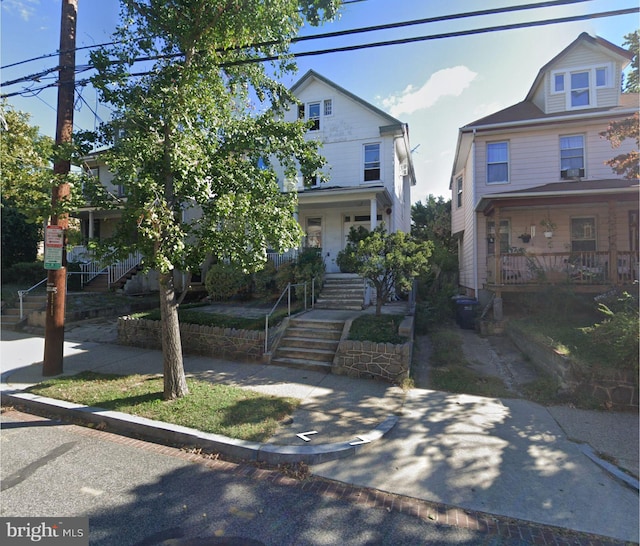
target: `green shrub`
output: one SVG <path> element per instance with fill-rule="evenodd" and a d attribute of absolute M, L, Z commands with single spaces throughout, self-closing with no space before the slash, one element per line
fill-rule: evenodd
<path fill-rule="evenodd" d="M 604 316 L 603 321 L 581 330 L 590 335 L 590 339 L 594 346 L 598 347 L 603 356 L 603 360 L 609 366 L 620 368 L 632 368 L 637 372 L 639 368 L 640 353 L 639 349 L 640 343 L 639 328 L 640 316 L 638 308 L 638 303 L 629 293 L 625 293 L 609 305 L 599 302 L 598 309 Z"/>
<path fill-rule="evenodd" d="M 295 284 L 295 262 L 286 262 L 281 265 L 277 270 L 276 274 L 275 279 L 277 290 L 279 294 L 286 288 L 288 283 Z"/>
<path fill-rule="evenodd" d="M 311 284 L 314 278 L 318 292 L 323 283 L 325 272 L 325 266 L 321 251 L 321 249 L 313 248 L 309 248 L 302 251 L 299 255 L 294 267 L 295 284 L 308 283 L 307 297 L 310 302 L 311 294 Z M 301 288 L 296 293 L 302 295 L 305 289 Z"/>
<path fill-rule="evenodd" d="M 225 300 L 239 294 L 243 294 L 248 291 L 249 281 L 250 277 L 239 268 L 232 264 L 224 263 L 218 263 L 211 266 L 206 274 L 205 285 L 208 294 L 212 299 L 219 300 Z"/>
<path fill-rule="evenodd" d="M 7 268 L 2 270 L 2 283 L 6 284 L 10 283 L 15 284 L 23 284 L 27 288 L 33 286 L 47 277 L 47 272 L 42 261 L 36 261 L 27 263 L 23 262 L 14 264 Z"/>
<path fill-rule="evenodd" d="M 368 230 L 361 226 L 356 227 L 351 227 L 347 239 L 347 245 L 343 250 L 339 251 L 336 258 L 336 262 L 342 273 L 353 273 L 357 271 L 358 261 L 356 258 L 356 250 L 358 242 L 365 239 L 369 234 Z"/>
<path fill-rule="evenodd" d="M 255 294 L 261 297 L 267 296 L 277 290 L 276 283 L 276 270 L 274 262 L 271 260 L 267 260 L 263 269 L 254 273 L 253 278 L 253 283 Z"/>

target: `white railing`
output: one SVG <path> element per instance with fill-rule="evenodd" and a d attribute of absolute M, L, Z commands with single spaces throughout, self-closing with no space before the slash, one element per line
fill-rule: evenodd
<path fill-rule="evenodd" d="M 141 264 L 142 256 L 140 252 L 137 251 L 130 254 L 127 258 L 109 266 L 108 270 L 109 274 L 108 282 L 109 286 L 119 280 L 131 270 Z"/>
<path fill-rule="evenodd" d="M 19 304 L 20 320 L 24 319 L 23 304 L 23 300 L 24 296 L 28 295 L 30 292 L 44 283 L 49 279 L 46 277 L 38 283 L 31 287 L 25 290 L 18 290 Z"/>
<path fill-rule="evenodd" d="M 80 262 L 81 276 L 81 285 L 82 287 L 100 275 L 107 275 L 107 283 L 109 287 L 120 279 L 132 269 L 139 265 L 142 259 L 141 253 L 137 251 L 133 252 L 126 258 L 107 265 L 104 262 L 93 260 L 90 252 L 84 246 L 76 246 L 67 251 L 67 261 L 72 262 Z"/>
<path fill-rule="evenodd" d="M 271 260 L 274 264 L 277 270 L 282 264 L 297 260 L 299 252 L 299 249 L 292 249 L 288 251 L 280 254 L 271 252 L 267 254 L 267 259 Z"/>

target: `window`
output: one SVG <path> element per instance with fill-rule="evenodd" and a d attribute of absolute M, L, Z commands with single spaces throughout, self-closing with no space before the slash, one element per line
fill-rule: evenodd
<path fill-rule="evenodd" d="M 317 186 L 319 181 L 319 177 L 318 176 L 314 174 L 315 175 L 307 176 L 303 177 L 303 184 L 305 188 L 309 188 Z"/>
<path fill-rule="evenodd" d="M 330 99 L 325 99 L 324 102 L 324 116 L 331 116 L 333 112 L 332 109 L 332 100 Z"/>
<path fill-rule="evenodd" d="M 500 245 L 500 253 L 508 253 L 510 246 L 510 220 L 500 220 L 500 227 L 499 237 Z M 496 237 L 495 228 L 495 222 L 491 220 L 487 222 L 487 242 L 488 240 L 487 253 L 491 255 L 495 254 L 495 241 Z"/>
<path fill-rule="evenodd" d="M 602 67 L 600 68 L 596 68 L 596 87 L 606 87 L 607 85 L 607 72 L 606 68 Z"/>
<path fill-rule="evenodd" d="M 459 176 L 456 183 L 457 187 L 456 192 L 457 190 L 457 206 L 458 208 L 462 207 L 463 187 L 463 180 L 462 176 Z"/>
<path fill-rule="evenodd" d="M 560 137 L 560 147 L 561 179 L 584 177 L 585 173 L 584 166 L 584 135 L 572 135 Z"/>
<path fill-rule="evenodd" d="M 310 129 L 312 131 L 316 131 L 320 129 L 320 102 L 310 103 L 308 106 L 308 119 L 313 122 L 313 123 Z"/>
<path fill-rule="evenodd" d="M 571 248 L 572 252 L 596 251 L 596 225 L 594 217 L 587 217 L 585 218 L 571 218 Z"/>
<path fill-rule="evenodd" d="M 554 78 L 554 89 L 555 93 L 564 92 L 564 74 L 556 74 Z"/>
<path fill-rule="evenodd" d="M 380 180 L 380 144 L 368 144 L 364 146 L 364 181 L 375 181 Z"/>
<path fill-rule="evenodd" d="M 318 217 L 311 218 L 307 218 L 306 223 L 307 247 L 314 248 L 322 248 L 322 218 Z"/>
<path fill-rule="evenodd" d="M 298 119 L 299 119 L 303 120 L 305 117 L 305 105 L 303 104 L 299 104 L 298 107 Z"/>
<path fill-rule="evenodd" d="M 590 105 L 589 76 L 589 71 L 582 71 L 580 72 L 575 72 L 570 74 L 571 88 L 571 107 L 582 107 Z"/>
<path fill-rule="evenodd" d="M 509 179 L 509 173 L 508 154 L 509 156 L 508 142 L 499 142 L 495 143 L 487 143 L 487 183 L 508 183 Z"/>

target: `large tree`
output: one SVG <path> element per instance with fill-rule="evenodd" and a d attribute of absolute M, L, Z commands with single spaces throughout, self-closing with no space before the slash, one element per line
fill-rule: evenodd
<path fill-rule="evenodd" d="M 92 82 L 115 113 L 112 120 L 101 128 L 101 142 L 112 146 L 104 158 L 115 177 L 114 182 L 125 189 L 121 220 L 114 238 L 106 243 L 122 254 L 134 249 L 142 251 L 145 266 L 159 271 L 165 399 L 172 399 L 187 395 L 177 311 L 181 299 L 174 286 L 174 271 L 197 271 L 208 256 L 229 261 L 249 272 L 265 264 L 267 247 L 282 250 L 298 246 L 302 233 L 295 219 L 296 195 L 280 193 L 274 165 L 284 165 L 287 176 L 295 176 L 298 169 L 309 176 L 323 165 L 315 143 L 305 141 L 306 124 L 281 122 L 283 108 L 296 100 L 276 78 L 295 68 L 288 52 L 289 42 L 306 22 L 314 25 L 334 17 L 340 0 L 121 0 L 121 22 L 115 34 L 115 44 L 93 53 L 92 60 L 99 73 Z M 265 63 L 265 56 L 277 59 Z"/>

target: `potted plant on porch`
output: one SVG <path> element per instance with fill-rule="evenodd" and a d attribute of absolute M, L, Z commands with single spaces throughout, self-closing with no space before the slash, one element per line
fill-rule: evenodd
<path fill-rule="evenodd" d="M 543 228 L 544 232 L 544 236 L 547 238 L 551 238 L 553 235 L 553 233 L 557 227 L 555 223 L 551 221 L 549 217 L 542 219 L 540 223 L 540 224 Z"/>

